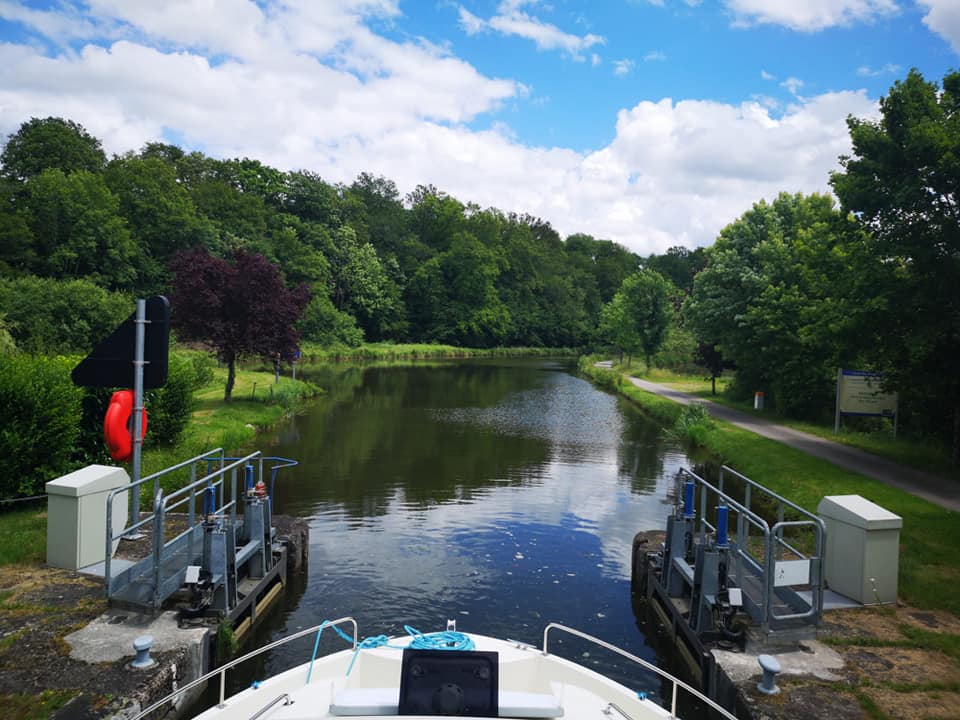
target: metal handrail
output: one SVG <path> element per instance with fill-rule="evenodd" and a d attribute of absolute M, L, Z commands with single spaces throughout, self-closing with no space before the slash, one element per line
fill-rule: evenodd
<path fill-rule="evenodd" d="M 813 589 L 810 608 L 806 612 L 781 615 L 776 614 L 771 604 L 769 612 L 770 617 L 777 620 L 804 619 L 821 613 L 823 604 L 823 584 L 820 580 L 819 561 L 816 565 L 811 561 L 811 568 L 816 568 L 817 578 L 811 578 Z M 804 526 L 817 524 L 806 521 L 788 521 L 777 523 L 773 528 L 771 534 L 767 539 L 766 559 L 768 594 L 773 596 L 775 584 L 775 554 L 772 546 L 774 542 L 784 542 L 776 536 L 776 531 L 788 526 Z M 806 559 L 820 561 L 822 557 L 821 536 L 816 533 L 817 543 L 814 555 L 809 558 L 798 552 L 797 554 Z"/>
<path fill-rule="evenodd" d="M 110 598 L 112 546 L 114 540 L 112 523 L 113 513 L 113 501 L 116 495 L 126 492 L 135 493 L 139 496 L 141 486 L 153 480 L 155 487 L 155 496 L 159 489 L 159 478 L 163 476 L 205 460 L 209 461 L 210 457 L 218 453 L 222 459 L 224 452 L 222 448 L 216 448 L 147 476 L 137 481 L 112 490 L 107 496 L 106 507 L 105 557 L 104 564 L 105 594 Z M 125 528 L 117 538 L 131 533 L 155 521 L 152 514 Z M 191 475 L 195 471 L 191 466 Z M 128 498 L 130 503 L 134 502 Z"/>
<path fill-rule="evenodd" d="M 778 504 L 787 506 L 821 525 L 824 531 L 826 530 L 823 520 L 816 515 L 798 505 L 754 481 L 728 466 L 722 465 L 720 471 L 720 480 L 719 484 L 722 492 L 724 472 L 730 473 L 750 486 L 756 488 L 771 497 L 777 500 Z M 782 521 L 782 517 L 778 518 Z"/>
<path fill-rule="evenodd" d="M 283 693 L 275 698 L 249 718 L 249 720 L 256 720 L 267 713 L 270 710 L 283 699 L 285 707 L 287 705 L 293 704 L 293 702 L 290 698 L 288 693 Z"/>
<path fill-rule="evenodd" d="M 676 477 L 678 488 L 675 500 L 675 512 L 679 513 L 681 493 L 679 489 L 685 475 L 701 486 L 700 538 L 708 528 L 715 533 L 716 529 L 707 519 L 705 509 L 707 505 L 708 491 L 715 493 L 719 502 L 737 513 L 737 540 L 732 550 L 737 557 L 749 563 L 764 574 L 760 604 L 762 611 L 762 628 L 765 633 L 771 620 L 805 619 L 822 615 L 823 599 L 822 566 L 826 529 L 822 519 L 727 466 L 722 466 L 718 486 L 713 485 L 687 468 L 680 468 Z M 809 609 L 801 613 L 782 615 L 776 614 L 773 602 L 777 551 L 781 546 L 787 548 L 797 556 L 811 561 L 811 567 L 815 576 L 810 579 L 814 586 Z M 813 528 L 815 539 L 815 552 L 808 557 L 783 539 L 783 528 L 808 526 Z M 750 508 L 752 487 L 775 500 L 777 504 L 778 523 L 771 525 Z M 740 503 L 727 494 L 723 488 L 724 471 L 734 475 L 745 483 L 744 502 Z M 745 538 L 749 539 L 750 526 L 756 527 L 763 535 L 764 558 L 762 562 L 754 557 Z M 796 521 L 784 521 L 784 507 L 789 507 L 808 519 Z"/>
<path fill-rule="evenodd" d="M 297 461 L 278 457 L 265 457 L 258 451 L 243 457 L 226 457 L 221 447 L 189 459 L 143 478 L 137 482 L 112 491 L 107 498 L 108 517 L 112 518 L 113 497 L 123 492 L 140 492 L 140 487 L 150 481 L 154 482 L 153 512 L 124 530 L 126 534 L 152 524 L 153 540 L 153 567 L 154 607 L 160 603 L 161 569 L 165 544 L 165 522 L 167 513 L 186 504 L 188 515 L 188 529 L 171 543 L 187 534 L 188 552 L 193 546 L 193 534 L 196 524 L 196 510 L 197 498 L 201 491 L 212 487 L 217 491 L 216 516 L 227 517 L 235 523 L 238 504 L 237 471 L 248 464 L 257 464 L 258 478 L 263 479 L 264 461 L 276 461 L 271 468 L 271 495 L 280 469 L 297 465 Z M 190 480 L 185 486 L 165 495 L 159 483 L 159 477 L 190 467 Z M 105 589 L 108 599 L 112 592 L 111 556 L 114 537 L 112 526 L 109 522 L 106 529 L 105 558 Z M 196 464 L 207 463 L 207 473 L 198 479 Z M 225 485 L 230 479 L 229 498 Z"/>
<path fill-rule="evenodd" d="M 353 626 L 353 650 L 357 649 L 358 625 L 354 618 L 349 615 L 332 621 L 326 621 L 321 624 L 282 638 L 233 660 L 222 666 L 190 682 L 141 711 L 129 720 L 140 720 L 184 693 L 215 676 L 220 674 L 220 698 L 218 707 L 223 707 L 225 703 L 225 681 L 226 671 L 263 653 L 290 642 L 332 626 L 339 625 L 350 622 Z"/>
<path fill-rule="evenodd" d="M 542 654 L 548 656 L 548 636 L 551 629 L 558 629 L 586 640 L 622 656 L 638 664 L 644 668 L 671 682 L 672 686 L 671 716 L 676 718 L 677 688 L 681 687 L 699 700 L 705 703 L 729 720 L 737 720 L 736 716 L 732 714 L 727 710 L 695 688 L 649 662 L 607 642 L 583 632 L 558 623 L 549 623 L 544 630 Z"/>

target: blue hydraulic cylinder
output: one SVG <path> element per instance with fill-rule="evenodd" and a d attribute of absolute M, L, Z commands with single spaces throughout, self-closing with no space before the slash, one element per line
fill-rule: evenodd
<path fill-rule="evenodd" d="M 684 488 L 684 503 L 683 512 L 684 518 L 691 519 L 695 517 L 694 494 L 694 481 L 686 481 Z"/>
<path fill-rule="evenodd" d="M 216 508 L 216 489 L 213 487 L 208 487 L 204 489 L 203 502 L 203 517 L 208 520 L 214 515 Z"/>
<path fill-rule="evenodd" d="M 247 495 L 251 495 L 254 487 L 254 469 L 253 465 L 249 463 L 245 465 L 245 489 Z"/>
<path fill-rule="evenodd" d="M 722 505 L 717 507 L 717 531 L 716 546 L 719 548 L 728 548 L 728 506 Z"/>

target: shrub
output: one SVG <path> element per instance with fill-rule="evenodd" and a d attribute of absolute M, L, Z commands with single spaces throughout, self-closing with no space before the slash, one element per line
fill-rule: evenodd
<path fill-rule="evenodd" d="M 284 379 L 272 386 L 269 402 L 279 405 L 284 410 L 285 414 L 293 414 L 298 410 L 303 400 L 316 395 L 317 389 L 312 383 Z"/>
<path fill-rule="evenodd" d="M 191 358 L 179 353 L 171 353 L 169 357 L 169 368 L 167 381 L 164 387 L 148 391 L 144 403 L 148 413 L 148 428 L 147 443 L 159 445 L 171 445 L 177 442 L 190 419 L 195 403 L 193 392 L 197 385 L 197 366 Z"/>
<path fill-rule="evenodd" d="M 708 432 L 715 427 L 715 422 L 711 417 L 704 403 L 694 402 L 682 408 L 674 424 L 672 432 L 679 437 L 687 439 L 696 444 L 702 445 Z"/>
<path fill-rule="evenodd" d="M 356 321 L 352 315 L 336 309 L 328 297 L 321 293 L 314 296 L 306 308 L 303 318 L 298 324 L 298 329 L 303 340 L 325 345 L 343 344 L 349 347 L 358 347 L 363 341 L 364 337 L 363 330 L 356 326 Z"/>
<path fill-rule="evenodd" d="M 73 456 L 80 431 L 82 389 L 73 385 L 70 376 L 72 363 L 64 358 L 49 358 L 24 355 L 9 355 L 0 364 L 0 417 L 4 418 L 0 432 L 0 458 L 5 458 L 3 472 L 0 476 L 0 497 L 39 495 L 44 492 L 44 483 L 78 467 Z"/>

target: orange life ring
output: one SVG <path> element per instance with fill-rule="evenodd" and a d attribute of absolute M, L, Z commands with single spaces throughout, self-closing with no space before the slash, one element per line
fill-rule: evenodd
<path fill-rule="evenodd" d="M 104 437 L 111 457 L 117 461 L 126 461 L 132 457 L 133 449 L 132 437 L 134 390 L 121 390 L 113 393 L 104 420 Z M 141 439 L 145 436 L 147 429 L 147 414 L 144 408 L 142 418 Z"/>

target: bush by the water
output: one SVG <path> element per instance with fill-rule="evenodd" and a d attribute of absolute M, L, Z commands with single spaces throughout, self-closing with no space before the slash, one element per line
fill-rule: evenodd
<path fill-rule="evenodd" d="M 673 426 L 673 433 L 679 437 L 688 439 L 694 443 L 702 445 L 708 432 L 715 427 L 714 421 L 711 417 L 704 403 L 695 402 L 683 407 Z"/>
<path fill-rule="evenodd" d="M 270 402 L 277 404 L 283 409 L 285 414 L 289 415 L 295 413 L 300 407 L 303 401 L 315 395 L 317 391 L 317 387 L 309 383 L 301 381 L 296 382 L 288 379 L 284 379 L 271 387 Z"/>

